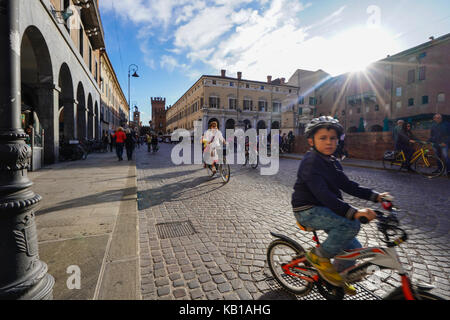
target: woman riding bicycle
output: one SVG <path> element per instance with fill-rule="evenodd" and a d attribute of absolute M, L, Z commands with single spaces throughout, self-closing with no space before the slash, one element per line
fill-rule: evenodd
<path fill-rule="evenodd" d="M 407 122 L 404 122 L 400 131 L 398 133 L 396 150 L 401 150 L 404 152 L 406 160 L 406 167 L 408 171 L 413 171 L 410 166 L 410 160 L 415 150 L 414 149 L 412 145 L 414 143 L 418 140 L 413 134 L 411 130 L 411 124 Z"/>
<path fill-rule="evenodd" d="M 203 153 L 203 157 L 204 161 L 211 169 L 214 175 L 216 172 L 216 168 L 215 164 L 219 161 L 218 153 L 218 149 L 222 146 L 222 143 L 227 144 L 221 133 L 218 129 L 218 125 L 216 121 L 212 121 L 209 126 L 209 129 L 205 133 L 202 138 L 202 142 L 205 145 Z"/>
<path fill-rule="evenodd" d="M 353 196 L 367 200 L 378 202 L 388 193 L 378 193 L 370 189 L 359 186 L 356 182 L 351 181 L 344 173 L 341 165 L 333 155 L 337 147 L 338 137 L 343 133 L 343 128 L 336 119 L 328 116 L 322 116 L 312 120 L 306 127 L 305 132 L 308 142 L 312 149 L 305 156 L 301 162 L 298 172 L 291 203 L 293 207 L 294 216 L 301 225 L 318 230 L 324 230 L 329 236 L 319 248 L 315 248 L 306 253 L 306 258 L 325 280 L 336 286 L 342 286 L 348 294 L 355 294 L 356 290 L 352 286 L 345 283 L 339 272 L 351 266 L 353 262 L 332 266 L 330 259 L 345 249 L 361 248 L 361 244 L 356 238 L 360 228 L 360 223 L 358 219 L 364 216 L 370 221 L 376 217 L 375 211 L 367 208 L 359 209 L 343 201 L 341 190 Z"/>

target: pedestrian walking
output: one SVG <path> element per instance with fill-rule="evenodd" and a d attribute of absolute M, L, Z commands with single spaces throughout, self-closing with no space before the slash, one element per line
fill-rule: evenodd
<path fill-rule="evenodd" d="M 431 129 L 431 133 L 430 137 L 428 141 L 432 143 L 435 154 L 443 160 L 443 162 L 446 166 L 447 176 L 450 177 L 450 160 L 448 155 L 450 140 L 450 127 L 448 122 L 444 122 L 441 114 L 435 114 L 433 118 L 433 123 Z M 440 172 L 442 170 L 441 163 L 438 163 Z"/>
<path fill-rule="evenodd" d="M 132 156 L 135 145 L 136 139 L 135 141 L 134 133 L 132 133 L 130 129 L 126 129 L 125 150 L 126 148 L 127 157 L 128 161 L 130 161 L 132 160 Z"/>
<path fill-rule="evenodd" d="M 113 136 L 114 140 L 115 138 L 116 149 L 116 153 L 119 161 L 121 161 L 124 159 L 122 158 L 124 145 L 126 139 L 126 135 L 122 127 L 119 127 Z"/>
<path fill-rule="evenodd" d="M 399 120 L 398 119 L 397 124 L 393 129 L 393 132 L 394 148 L 395 151 L 399 151 L 400 149 L 398 145 L 398 134 L 402 129 L 403 123 L 404 125 L 404 120 Z"/>
<path fill-rule="evenodd" d="M 113 152 L 113 146 L 114 142 L 113 133 L 110 131 L 108 135 L 108 141 L 110 148 L 110 152 Z"/>
<path fill-rule="evenodd" d="M 102 152 L 107 152 L 108 147 L 109 143 L 109 134 L 105 131 L 102 138 Z"/>

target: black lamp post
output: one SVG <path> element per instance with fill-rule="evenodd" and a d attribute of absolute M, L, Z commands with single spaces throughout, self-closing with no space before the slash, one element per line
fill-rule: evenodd
<path fill-rule="evenodd" d="M 130 113 L 129 118 L 130 118 L 129 121 L 131 121 L 131 113 L 130 96 L 130 74 L 132 70 L 133 72 L 132 77 L 139 77 L 138 73 L 137 75 L 138 66 L 134 64 L 130 64 L 128 70 L 128 97 L 129 115 Z"/>
<path fill-rule="evenodd" d="M 0 299 L 52 299 L 52 292 L 55 279 L 47 273 L 47 265 L 39 260 L 37 235 L 34 211 L 41 198 L 30 189 L 32 183 L 27 176 L 27 171 L 31 154 L 31 149 L 25 142 L 27 135 L 21 127 L 20 119 L 21 107 L 21 91 L 19 17 L 19 1 L 0 0 L 0 65 L 0 119 Z"/>

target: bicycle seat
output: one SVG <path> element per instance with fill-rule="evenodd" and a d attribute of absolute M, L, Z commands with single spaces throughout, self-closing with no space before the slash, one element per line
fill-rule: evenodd
<path fill-rule="evenodd" d="M 306 227 L 302 225 L 297 221 L 297 225 L 301 230 L 306 231 L 312 232 L 316 230 L 315 229 L 310 227 Z"/>

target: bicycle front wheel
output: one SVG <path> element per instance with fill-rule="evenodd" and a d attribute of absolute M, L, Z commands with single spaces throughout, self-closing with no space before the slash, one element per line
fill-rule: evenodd
<path fill-rule="evenodd" d="M 433 294 L 427 291 L 419 289 L 416 289 L 414 293 L 413 294 L 415 300 L 447 300 L 443 298 Z M 392 291 L 392 292 L 382 299 L 385 300 L 406 300 L 401 286 Z"/>
<path fill-rule="evenodd" d="M 441 175 L 444 169 L 444 167 L 441 159 L 433 155 L 429 154 L 425 155 L 421 156 L 423 157 L 419 157 L 415 163 L 415 168 L 414 166 L 415 171 L 424 176 L 431 178 Z"/>
<path fill-rule="evenodd" d="M 298 248 L 292 244 L 282 239 L 277 239 L 270 244 L 267 250 L 267 259 L 270 270 L 275 279 L 280 285 L 285 290 L 296 295 L 306 295 L 313 289 L 313 282 L 305 280 L 309 275 L 310 266 L 305 257 L 305 253 L 304 249 L 300 247 Z M 286 270 L 283 268 L 295 260 L 301 261 Z"/>
<path fill-rule="evenodd" d="M 231 173 L 230 166 L 229 164 L 225 163 L 220 165 L 220 174 L 223 181 L 224 182 L 226 183 L 229 182 Z"/>

